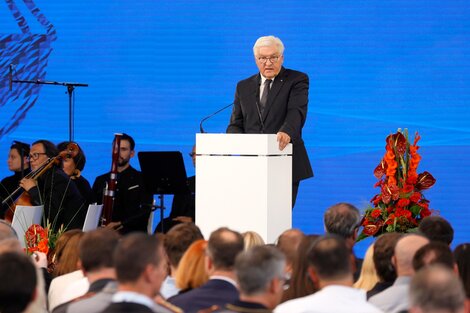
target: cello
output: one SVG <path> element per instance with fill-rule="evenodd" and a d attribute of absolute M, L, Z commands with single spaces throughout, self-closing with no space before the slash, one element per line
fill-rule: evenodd
<path fill-rule="evenodd" d="M 55 165 L 59 164 L 63 159 L 68 158 L 73 158 L 78 152 L 78 146 L 74 143 L 70 143 L 64 151 L 62 151 L 56 156 L 49 158 L 34 171 L 32 171 L 27 175 L 23 178 L 33 179 L 36 180 L 40 177 Z M 13 220 L 13 218 L 17 205 L 32 206 L 30 194 L 20 186 L 12 192 L 9 196 L 2 201 L 2 205 L 12 202 L 11 203 L 8 210 L 5 213 L 5 220 L 11 223 Z"/>

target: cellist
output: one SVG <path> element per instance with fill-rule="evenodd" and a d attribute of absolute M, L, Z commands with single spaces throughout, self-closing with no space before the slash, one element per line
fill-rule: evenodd
<path fill-rule="evenodd" d="M 54 165 L 43 175 L 36 180 L 27 178 L 21 180 L 20 185 L 30 196 L 32 205 L 44 205 L 43 223 L 50 223 L 55 232 L 63 225 L 64 229 L 82 228 L 86 214 L 87 208 L 86 200 L 81 196 L 75 184 L 61 168 L 60 165 Z M 59 152 L 55 145 L 51 142 L 46 140 L 38 140 L 32 144 L 29 156 L 31 168 L 34 171 L 50 158 L 57 156 Z"/>

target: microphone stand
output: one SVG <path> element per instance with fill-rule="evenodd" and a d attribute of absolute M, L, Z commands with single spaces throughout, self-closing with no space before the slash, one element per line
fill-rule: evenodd
<path fill-rule="evenodd" d="M 73 94 L 75 87 L 88 87 L 88 84 L 80 83 L 62 82 L 52 81 L 30 80 L 13 80 L 12 78 L 11 83 L 23 83 L 27 84 L 46 85 L 56 85 L 63 86 L 67 87 L 67 91 L 69 98 L 69 141 L 71 142 L 73 141 L 74 117 L 74 98 Z"/>

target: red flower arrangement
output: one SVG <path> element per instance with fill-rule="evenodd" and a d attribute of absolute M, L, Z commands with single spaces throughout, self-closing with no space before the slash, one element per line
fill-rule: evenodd
<path fill-rule="evenodd" d="M 371 205 L 366 210 L 362 222 L 363 229 L 358 239 L 358 241 L 370 236 L 377 236 L 385 232 L 411 232 L 417 228 L 421 219 L 432 214 L 429 208 L 429 201 L 424 198 L 422 191 L 431 188 L 437 180 L 427 171 L 417 175 L 417 170 L 421 157 L 418 153 L 419 146 L 417 144 L 420 139 L 420 135 L 416 132 L 413 144 L 411 144 L 408 138 L 408 132 L 406 128 L 403 132 L 399 129 L 397 133 L 388 136 L 386 139 L 386 153 L 378 166 L 374 169 L 374 175 L 378 180 L 374 187 L 380 187 L 380 193 L 371 199 Z"/>
<path fill-rule="evenodd" d="M 46 254 L 54 250 L 57 240 L 64 231 L 62 226 L 56 234 L 51 229 L 49 222 L 45 228 L 37 224 L 33 224 L 29 227 L 25 233 L 26 252 L 31 255 L 35 252 L 42 252 Z"/>

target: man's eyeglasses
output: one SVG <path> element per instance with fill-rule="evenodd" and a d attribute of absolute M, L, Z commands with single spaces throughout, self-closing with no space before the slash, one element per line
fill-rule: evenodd
<path fill-rule="evenodd" d="M 287 272 L 284 276 L 279 278 L 283 283 L 282 285 L 283 289 L 284 290 L 285 290 L 289 289 L 290 285 L 290 279 L 291 279 L 289 274 Z"/>
<path fill-rule="evenodd" d="M 46 153 L 32 153 L 30 154 L 29 155 L 29 159 L 32 160 L 36 160 L 38 159 L 40 155 L 46 155 Z"/>
<path fill-rule="evenodd" d="M 259 57 L 257 58 L 260 63 L 262 64 L 266 64 L 268 60 L 272 63 L 276 63 L 279 60 L 280 56 L 271 56 L 269 57 Z"/>

